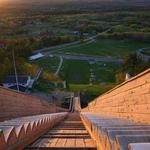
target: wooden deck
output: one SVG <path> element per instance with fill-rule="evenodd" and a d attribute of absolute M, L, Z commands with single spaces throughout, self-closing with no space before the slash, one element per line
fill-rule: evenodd
<path fill-rule="evenodd" d="M 26 148 L 26 150 L 41 149 L 55 150 L 56 149 L 63 150 L 67 149 L 72 150 L 70 149 L 77 150 L 95 150 L 97 149 L 95 144 L 94 142 L 89 135 L 81 121 L 78 113 L 70 113 L 66 119 L 58 125 L 45 134 L 43 135 L 33 143 Z"/>

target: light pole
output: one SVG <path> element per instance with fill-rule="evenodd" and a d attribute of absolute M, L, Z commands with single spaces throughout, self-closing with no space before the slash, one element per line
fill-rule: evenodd
<path fill-rule="evenodd" d="M 13 62 L 15 75 L 16 83 L 18 93 L 19 91 L 18 79 L 16 66 L 15 55 L 14 50 L 12 50 Z"/>

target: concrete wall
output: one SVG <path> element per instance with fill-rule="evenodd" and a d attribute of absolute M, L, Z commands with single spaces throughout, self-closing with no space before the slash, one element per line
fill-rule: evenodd
<path fill-rule="evenodd" d="M 119 117 L 122 118 L 127 118 L 131 120 L 138 121 L 146 123 L 150 123 L 150 69 L 149 69 L 144 72 L 130 79 L 101 96 L 100 96 L 93 101 L 84 109 L 82 111 L 92 112 L 97 113 L 102 115 Z"/>
<path fill-rule="evenodd" d="M 51 104 L 51 105 L 37 97 L 30 96 L 23 93 L 12 90 L 6 89 L 2 87 L 0 87 L 0 121 L 4 121 L 5 120 L 14 118 L 18 117 L 34 115 L 50 113 L 60 112 L 62 111 L 66 111 L 65 109 L 61 108 Z"/>
<path fill-rule="evenodd" d="M 149 62 L 150 60 L 150 56 L 146 55 L 141 52 L 144 52 L 146 50 L 150 50 L 150 47 L 146 48 L 143 48 L 138 50 L 137 52 L 137 56 L 142 60 L 146 62 Z"/>

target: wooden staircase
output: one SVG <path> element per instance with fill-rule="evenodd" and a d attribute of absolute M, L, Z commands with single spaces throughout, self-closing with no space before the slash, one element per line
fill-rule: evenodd
<path fill-rule="evenodd" d="M 33 143 L 26 148 L 26 150 L 31 150 L 38 149 L 47 150 L 45 149 L 52 150 L 56 150 L 54 149 L 61 150 L 67 150 L 65 149 L 72 150 L 95 150 L 97 149 L 95 144 L 94 142 L 89 135 L 85 128 L 80 119 L 79 113 L 69 113 L 68 117 L 63 121 L 45 134 L 43 135 Z"/>

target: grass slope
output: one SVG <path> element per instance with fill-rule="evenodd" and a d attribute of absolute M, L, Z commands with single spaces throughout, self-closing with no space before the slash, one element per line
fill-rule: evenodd
<path fill-rule="evenodd" d="M 90 67 L 88 63 L 89 62 L 83 61 L 67 60 L 65 60 L 64 63 L 62 70 L 60 72 L 61 77 L 65 79 L 70 83 L 88 83 L 89 81 L 90 72 L 89 71 Z"/>
<path fill-rule="evenodd" d="M 98 39 L 97 41 L 92 43 L 86 44 L 82 44 L 78 46 L 70 47 L 62 49 L 61 52 L 70 53 L 76 53 L 92 55 L 103 56 L 111 56 L 121 58 L 119 57 L 123 58 L 128 55 L 136 51 L 141 48 L 146 47 L 150 47 L 150 44 L 148 44 L 140 42 L 129 40 L 123 40 L 105 39 Z"/>
<path fill-rule="evenodd" d="M 58 57 L 55 57 L 51 58 L 47 56 L 48 57 L 45 57 L 41 59 L 34 62 L 36 64 L 40 67 L 41 67 L 46 71 L 51 72 L 55 72 L 59 64 L 59 60 L 60 61 Z"/>
<path fill-rule="evenodd" d="M 97 84 L 104 82 L 115 82 L 115 73 L 116 69 L 118 69 L 120 65 L 119 64 L 111 63 L 107 63 L 99 62 L 93 65 L 91 65 L 86 61 L 69 60 L 65 60 L 62 68 L 60 72 L 61 77 L 66 80 L 67 80 L 68 83 L 85 84 L 89 84 L 90 82 L 91 71 L 94 74 L 95 78 L 95 79 L 94 83 L 98 83 Z"/>

